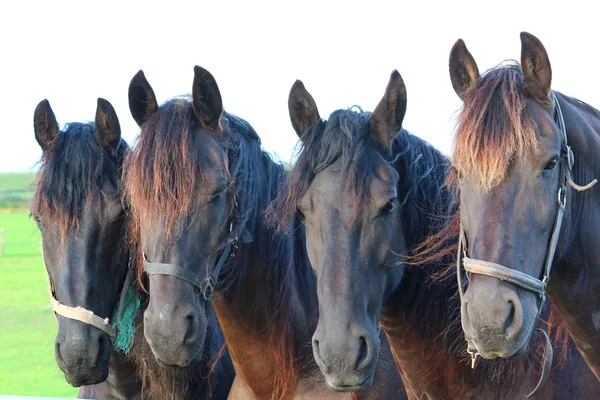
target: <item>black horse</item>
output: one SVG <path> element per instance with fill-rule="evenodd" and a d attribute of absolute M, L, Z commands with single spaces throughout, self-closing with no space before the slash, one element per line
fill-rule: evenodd
<path fill-rule="evenodd" d="M 43 249 L 53 308 L 57 316 L 59 328 L 55 344 L 56 362 L 72 386 L 92 385 L 82 387 L 78 396 L 88 398 L 168 398 L 203 398 L 212 390 L 217 398 L 226 398 L 234 375 L 228 355 L 222 358 L 208 383 L 213 356 L 223 349 L 223 339 L 215 319 L 210 326 L 211 340 L 206 343 L 203 362 L 188 370 L 165 369 L 147 361 L 147 345 L 140 334 L 137 309 L 145 307 L 146 297 L 136 284 L 130 265 L 130 251 L 125 242 L 127 217 L 121 199 L 121 178 L 123 161 L 129 148 L 121 136 L 119 122 L 111 103 L 99 98 L 95 123 L 71 123 L 61 132 L 48 100 L 44 100 L 36 108 L 34 118 L 35 136 L 43 151 L 31 212 L 42 234 Z"/>

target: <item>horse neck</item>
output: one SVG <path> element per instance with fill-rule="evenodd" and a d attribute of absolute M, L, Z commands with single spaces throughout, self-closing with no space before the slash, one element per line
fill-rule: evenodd
<path fill-rule="evenodd" d="M 400 284 L 392 295 L 386 302 L 380 320 L 387 335 L 396 364 L 401 372 L 404 384 L 416 394 L 425 393 L 435 394 L 434 398 L 449 398 L 460 393 L 467 394 L 473 383 L 467 382 L 462 386 L 455 384 L 471 374 L 459 347 L 463 342 L 463 333 L 460 324 L 460 304 L 455 295 L 456 287 L 453 273 L 439 281 L 433 281 L 432 275 L 441 273 L 445 265 L 440 264 L 434 265 L 408 267 Z M 451 386 L 439 382 L 456 382 Z"/>
<path fill-rule="evenodd" d="M 561 317 L 565 322 L 574 341 L 588 364 L 600 379 L 600 299 L 596 294 L 600 289 L 600 253 L 597 249 L 597 245 L 600 241 L 600 233 L 597 228 L 597 223 L 600 219 L 600 184 L 586 191 L 578 192 L 568 187 L 567 209 L 565 213 L 556 256 L 548 286 L 548 292 Z M 576 183 L 585 185 L 593 179 L 600 179 L 600 164 L 597 157 L 600 152 L 600 113 L 594 111 L 576 100 L 557 93 L 563 111 L 569 144 L 573 150 L 575 161 L 572 173 L 573 179 Z"/>
<path fill-rule="evenodd" d="M 289 235 L 280 234 L 266 225 L 263 216 L 265 210 L 278 194 L 285 174 L 282 167 L 274 162 L 256 146 L 243 146 L 242 150 L 254 149 L 253 153 L 244 157 L 245 161 L 238 169 L 248 175 L 245 188 L 238 188 L 238 204 L 245 208 L 238 211 L 248 216 L 246 226 L 253 239 L 248 243 L 242 243 L 232 263 L 224 273 L 224 283 L 213 303 L 236 369 L 237 375 L 257 398 L 269 398 L 277 389 L 275 380 L 286 380 L 280 376 L 294 359 L 294 369 L 300 370 L 312 354 L 309 345 L 317 307 L 313 294 L 317 290 L 305 250 L 302 226 L 293 226 Z M 295 379 L 290 379 L 287 384 L 295 385 Z"/>

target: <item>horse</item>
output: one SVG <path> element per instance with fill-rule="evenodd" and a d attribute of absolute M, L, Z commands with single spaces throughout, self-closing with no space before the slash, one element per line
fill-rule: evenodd
<path fill-rule="evenodd" d="M 194 360 L 205 326 L 204 310 L 212 301 L 236 369 L 236 378 L 230 395 L 231 399 L 280 399 L 303 398 L 319 399 L 374 398 L 403 398 L 404 391 L 395 368 L 384 368 L 393 361 L 389 349 L 384 346 L 381 354 L 382 366 L 378 371 L 373 389 L 369 393 L 353 394 L 328 392 L 312 357 L 310 341 L 318 311 L 315 295 L 316 282 L 305 254 L 303 228 L 293 223 L 288 236 L 279 234 L 265 225 L 263 212 L 276 196 L 286 176 L 284 168 L 261 149 L 260 138 L 248 122 L 223 110 L 221 94 L 213 74 L 196 65 L 191 96 L 171 99 L 159 107 L 153 90 L 142 71 L 133 77 L 129 90 L 130 109 L 141 130 L 140 138 L 126 167 L 125 190 L 136 222 L 143 262 L 138 265 L 139 275 L 148 274 L 150 301 L 145 314 L 145 335 L 156 357 L 164 364 L 186 365 Z"/>
<path fill-rule="evenodd" d="M 70 123 L 61 131 L 49 102 L 45 100 L 39 103 L 34 114 L 35 137 L 42 150 L 41 166 L 37 174 L 37 185 L 30 211 L 41 232 L 43 253 L 52 304 L 59 326 L 55 344 L 55 360 L 71 386 L 81 387 L 78 396 L 82 398 L 206 398 L 212 393 L 214 398 L 225 398 L 235 375 L 229 358 L 224 356 L 216 367 L 210 360 L 222 349 L 223 339 L 216 323 L 211 324 L 211 341 L 206 344 L 204 363 L 185 370 L 166 369 L 148 360 L 147 346 L 136 326 L 144 323 L 135 315 L 145 307 L 146 297 L 135 283 L 135 274 L 130 263 L 131 250 L 126 244 L 126 210 L 121 200 L 122 167 L 129 147 L 121 137 L 120 125 L 115 110 L 108 101 L 98 98 L 95 123 Z"/>
<path fill-rule="evenodd" d="M 485 358 L 508 357 L 520 354 L 527 345 L 536 325 L 536 318 L 545 300 L 546 292 L 558 310 L 580 352 L 596 376 L 600 377 L 600 298 L 596 294 L 600 287 L 600 253 L 597 246 L 600 236 L 594 222 L 600 219 L 600 187 L 592 187 L 600 173 L 597 154 L 600 150 L 600 112 L 583 102 L 551 89 L 552 70 L 547 52 L 539 39 L 523 31 L 520 36 L 522 45 L 520 65 L 515 62 L 494 67 L 481 76 L 475 61 L 462 40 L 456 42 L 450 54 L 450 74 L 453 87 L 464 103 L 455 134 L 452 160 L 459 177 L 455 184 L 460 194 L 460 220 L 463 232 L 459 260 L 471 277 L 462 297 L 462 325 L 471 350 Z M 578 185 L 574 181 L 591 182 L 585 186 Z"/>
<path fill-rule="evenodd" d="M 453 207 L 453 193 L 444 186 L 449 169 L 449 160 L 430 145 L 402 128 L 407 102 L 405 85 L 399 72 L 393 71 L 383 98 L 372 113 L 356 108 L 334 111 L 326 121 L 320 118 L 316 102 L 300 80 L 291 89 L 288 102 L 291 121 L 302 146 L 285 188 L 268 213 L 269 220 L 283 232 L 288 231 L 288 221 L 295 216 L 304 222 L 309 259 L 317 277 L 319 319 L 312 341 L 314 356 L 330 387 L 342 388 L 351 385 L 369 385 L 378 358 L 370 356 L 379 352 L 378 321 L 386 333 L 399 371 L 410 399 L 494 399 L 523 398 L 535 388 L 538 375 L 537 347 L 531 346 L 526 359 L 478 362 L 478 369 L 472 370 L 463 347 L 457 346 L 463 339 L 458 319 L 460 304 L 456 296 L 456 279 L 445 273 L 451 261 L 449 253 L 416 266 L 416 256 L 408 257 L 444 224 Z M 592 398 L 597 395 L 598 383 L 571 345 L 568 350 L 569 361 L 555 367 L 549 382 L 534 398 Z"/>

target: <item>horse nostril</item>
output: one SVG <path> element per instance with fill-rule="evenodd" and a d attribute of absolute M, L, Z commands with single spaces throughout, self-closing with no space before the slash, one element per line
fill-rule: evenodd
<path fill-rule="evenodd" d="M 55 357 L 61 361 L 63 361 L 62 355 L 60 349 L 60 344 L 59 342 L 55 342 Z"/>
<path fill-rule="evenodd" d="M 99 359 L 104 352 L 106 344 L 105 336 L 102 333 L 100 336 L 99 334 L 98 345 L 98 351 L 96 355 L 96 359 L 95 362 L 98 363 Z"/>
<path fill-rule="evenodd" d="M 504 332 L 508 340 L 514 340 L 518 335 L 521 330 L 523 321 L 522 308 L 519 299 L 508 298 L 507 301 L 510 307 L 505 323 L 504 328 Z"/>
<path fill-rule="evenodd" d="M 369 345 L 369 341 L 364 336 L 359 337 L 359 346 L 358 357 L 356 367 L 357 371 L 361 371 L 365 369 L 370 365 L 371 359 L 371 349 Z"/>
<path fill-rule="evenodd" d="M 514 304 L 512 300 L 509 300 L 508 302 L 510 309 L 510 310 L 505 322 L 504 331 L 507 332 L 509 331 L 510 327 L 513 323 L 515 315 L 515 308 Z"/>
<path fill-rule="evenodd" d="M 316 355 L 320 358 L 321 358 L 320 354 L 319 341 L 317 339 L 313 339 L 313 350 Z"/>
<path fill-rule="evenodd" d="M 192 343 L 195 339 L 195 333 L 196 329 L 195 325 L 196 319 L 193 314 L 189 314 L 191 315 L 186 316 L 187 329 L 184 337 L 183 344 L 188 344 Z"/>

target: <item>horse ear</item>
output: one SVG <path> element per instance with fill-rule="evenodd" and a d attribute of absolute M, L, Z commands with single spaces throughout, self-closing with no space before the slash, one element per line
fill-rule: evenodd
<path fill-rule="evenodd" d="M 45 99 L 38 104 L 34 112 L 34 129 L 35 137 L 42 150 L 47 150 L 52 144 L 54 140 L 59 134 L 59 127 L 54 113 L 50 106 L 49 100 Z"/>
<path fill-rule="evenodd" d="M 372 114 L 371 127 L 371 134 L 377 143 L 386 151 L 390 149 L 390 144 L 402 128 L 402 123 L 405 115 L 407 103 L 407 98 L 406 87 L 402 78 L 398 71 L 394 70 L 391 75 L 384 95 Z"/>
<path fill-rule="evenodd" d="M 306 89 L 302 81 L 296 80 L 291 89 L 288 100 L 288 106 L 292 125 L 298 136 L 301 138 L 308 128 L 321 120 L 315 100 Z"/>
<path fill-rule="evenodd" d="M 140 128 L 146 120 L 158 110 L 157 100 L 153 90 L 146 78 L 143 71 L 141 69 L 132 79 L 129 86 L 129 90 L 128 94 L 129 98 L 129 106 L 132 116 Z"/>
<path fill-rule="evenodd" d="M 522 31 L 520 35 L 522 45 L 521 60 L 521 65 L 524 75 L 525 89 L 530 96 L 543 101 L 549 98 L 551 87 L 552 71 L 548 55 L 540 40 L 531 34 Z"/>
<path fill-rule="evenodd" d="M 454 89 L 458 96 L 464 101 L 464 96 L 467 91 L 472 88 L 480 76 L 477 64 L 462 39 L 458 39 L 452 48 L 449 61 L 449 66 L 451 81 Z"/>
<path fill-rule="evenodd" d="M 222 97 L 216 81 L 212 74 L 205 69 L 199 66 L 194 66 L 194 78 L 192 92 L 193 106 L 193 110 L 196 117 L 201 126 L 211 133 L 217 133 L 221 132 L 220 126 L 220 122 L 223 111 Z"/>
<path fill-rule="evenodd" d="M 97 103 L 97 107 L 95 119 L 96 133 L 96 137 L 98 142 L 102 148 L 109 151 L 113 151 L 118 148 L 121 138 L 121 131 L 119 121 L 116 113 L 111 103 L 102 98 L 98 98 Z"/>

